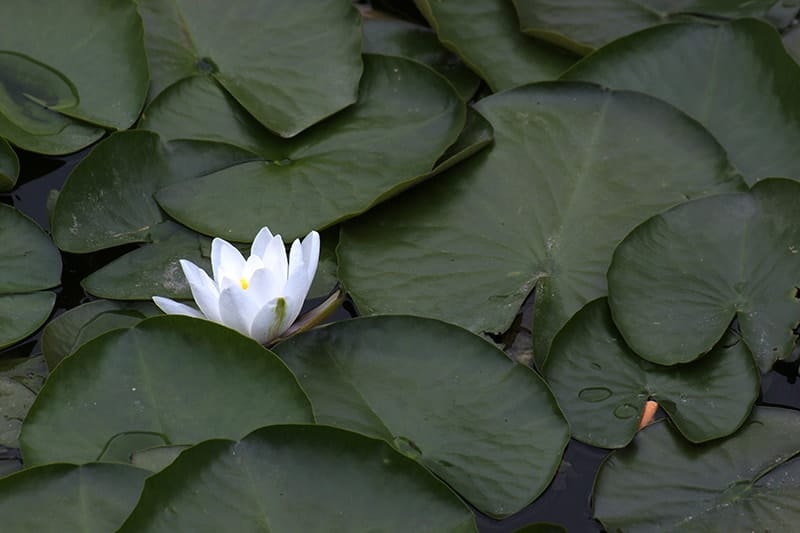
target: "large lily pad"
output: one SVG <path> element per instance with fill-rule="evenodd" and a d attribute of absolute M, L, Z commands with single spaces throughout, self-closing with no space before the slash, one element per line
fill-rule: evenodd
<path fill-rule="evenodd" d="M 787 53 L 777 32 L 768 24 L 751 18 L 717 26 L 697 24 L 674 24 L 653 28 L 616 41 L 588 57 L 564 75 L 566 79 L 593 81 L 609 87 L 645 92 L 671 103 L 703 124 L 726 149 L 732 162 L 744 175 L 749 184 L 766 177 L 777 176 L 800 179 L 800 160 L 797 156 L 797 148 L 800 144 L 800 85 L 800 67 Z"/>
<path fill-rule="evenodd" d="M 24 470 L 0 480 L 0 514 L 3 518 L 4 531 L 15 532 L 70 533 L 105 533 L 118 530 L 137 503 L 149 471 L 120 464 L 93 463 L 80 466 L 68 464 L 50 464 Z"/>
<path fill-rule="evenodd" d="M 796 457 L 800 452 L 800 415 L 797 411 L 777 408 L 758 407 L 741 431 L 728 438 L 701 445 L 690 444 L 667 423 L 657 423 L 642 431 L 635 440 L 635 445 L 613 453 L 601 468 L 595 484 L 594 501 L 595 515 L 609 531 L 654 532 L 674 531 L 689 532 L 728 531 L 784 531 L 800 517 L 800 463 Z"/>
<path fill-rule="evenodd" d="M 120 533 L 190 531 L 199 533 L 224 531 L 234 523 L 238 531 L 313 532 L 345 531 L 434 532 L 467 533 L 476 531 L 473 515 L 445 485 L 433 478 L 420 466 L 390 448 L 386 443 L 335 428 L 296 425 L 268 427 L 254 432 L 239 442 L 217 440 L 203 443 L 183 452 L 169 467 L 148 479 L 138 504 Z"/>
<path fill-rule="evenodd" d="M 356 101 L 359 78 L 362 72 L 361 53 L 361 18 L 350 0 L 248 0 L 233 2 L 210 2 L 198 3 L 193 0 L 139 0 L 138 4 L 145 24 L 147 50 L 152 79 L 151 98 L 178 80 L 205 73 L 214 78 L 261 123 L 283 137 L 293 136 L 315 123 Z"/>
<path fill-rule="evenodd" d="M 663 23 L 703 17 L 712 22 L 724 17 L 739 18 L 751 16 L 766 17 L 777 0 L 600 0 L 514 0 L 522 30 L 526 33 L 583 54 L 623 36 Z"/>
<path fill-rule="evenodd" d="M 159 132 L 165 139 L 194 139 L 224 141 L 260 154 L 264 159 L 234 166 L 207 176 L 164 188 L 157 195 L 158 203 L 174 218 L 196 231 L 246 242 L 267 222 L 271 230 L 288 239 L 304 236 L 310 229 L 320 229 L 357 214 L 419 181 L 433 168 L 437 160 L 456 139 L 465 123 L 465 106 L 449 83 L 424 65 L 403 58 L 383 56 L 365 56 L 365 68 L 357 104 L 292 139 L 284 140 L 271 135 L 241 112 L 211 79 L 197 78 L 182 82 L 166 91 L 148 108 L 143 126 Z"/>
<path fill-rule="evenodd" d="M 488 119 L 496 132 L 493 146 L 374 212 L 344 224 L 338 249 L 340 277 L 362 313 L 407 313 L 443 319 L 474 331 L 502 332 L 508 328 L 528 294 L 536 285 L 535 357 L 545 358 L 553 335 L 587 302 L 606 294 L 605 274 L 615 247 L 634 226 L 662 210 L 690 198 L 742 188 L 741 178 L 733 174 L 721 148 L 703 128 L 671 107 L 645 95 L 628 92 L 608 92 L 587 84 L 554 83 L 533 85 L 494 95 L 479 102 L 475 108 Z"/>
<path fill-rule="evenodd" d="M 36 223 L 15 209 L 4 204 L 0 204 L 0 293 L 0 348 L 22 339 L 37 329 L 48 317 L 55 301 L 55 294 L 44 290 L 60 284 L 61 266 L 61 256 L 47 236 Z"/>
<path fill-rule="evenodd" d="M 673 364 L 692 360 L 711 349 L 736 316 L 744 340 L 763 372 L 768 371 L 776 360 L 790 357 L 796 338 L 793 330 L 800 320 L 800 183 L 783 179 L 770 179 L 757 183 L 750 192 L 713 197 L 687 203 L 650 219 L 628 235 L 616 250 L 608 273 L 610 306 L 616 323 L 629 346 L 641 356 L 656 363 Z"/>
<path fill-rule="evenodd" d="M 113 331 L 85 344 L 56 367 L 32 407 L 23 425 L 20 441 L 26 466 L 56 461 L 87 462 L 99 459 L 111 461 L 126 460 L 131 452 L 156 445 L 193 444 L 210 438 L 231 437 L 238 438 L 259 427 L 276 423 L 308 422 L 313 419 L 308 401 L 289 370 L 271 353 L 252 340 L 217 324 L 181 316 L 161 316 L 148 319 L 130 329 Z"/>
<path fill-rule="evenodd" d="M 656 365 L 640 358 L 626 346 L 614 325 L 605 299 L 599 299 L 588 304 L 572 318 L 556 336 L 544 369 L 544 375 L 569 420 L 572 436 L 594 446 L 613 448 L 626 446 L 635 436 L 647 399 L 655 400 L 667 413 L 679 431 L 692 442 L 702 442 L 729 435 L 739 428 L 747 417 L 760 392 L 759 374 L 746 344 L 730 332 L 708 355 L 693 363 L 670 367 Z"/>
<path fill-rule="evenodd" d="M 519 23 L 513 5 L 508 0 L 464 0 L 456 2 L 447 2 L 424 0 L 414 0 L 417 6 L 437 33 L 439 40 L 462 58 L 464 62 L 486 81 L 495 92 L 529 83 L 555 79 L 575 61 L 573 55 L 548 44 L 528 37 L 519 31 Z"/>
<path fill-rule="evenodd" d="M 53 237 L 60 249 L 71 252 L 84 253 L 128 243 L 151 241 L 153 232 L 166 218 L 153 197 L 156 191 L 167 184 L 180 182 L 255 157 L 239 148 L 225 144 L 190 141 L 163 143 L 156 133 L 145 131 L 128 131 L 114 134 L 99 144 L 74 168 L 59 195 L 52 217 Z"/>
<path fill-rule="evenodd" d="M 16 154 L 9 144 L 4 139 L 0 138 L 0 192 L 4 192 L 13 189 L 19 175 L 19 160 Z"/>
<path fill-rule="evenodd" d="M 146 97 L 148 75 L 144 45 L 142 41 L 142 24 L 134 4 L 127 0 L 112 0 L 101 2 L 94 0 L 44 0 L 33 2 L 25 0 L 6 0 L 0 7 L 0 19 L 8 22 L 0 34 L 0 49 L 22 54 L 61 73 L 76 88 L 77 96 L 71 105 L 57 105 L 56 109 L 62 114 L 108 128 L 123 129 L 130 127 L 136 120 Z"/>
<path fill-rule="evenodd" d="M 425 63 L 447 78 L 456 89 L 463 100 L 469 100 L 475 93 L 482 80 L 454 55 L 443 47 L 432 30 L 426 27 L 396 19 L 365 19 L 363 30 L 363 44 L 362 48 L 364 53 L 402 56 Z"/>
<path fill-rule="evenodd" d="M 568 440 L 568 428 L 547 386 L 532 370 L 511 361 L 498 348 L 463 329 L 434 320 L 415 317 L 383 316 L 342 322 L 295 336 L 274 349 L 293 371 L 310 398 L 318 421 L 383 438 L 442 478 L 464 498 L 486 514 L 505 517 L 522 509 L 543 491 L 553 478 Z"/>

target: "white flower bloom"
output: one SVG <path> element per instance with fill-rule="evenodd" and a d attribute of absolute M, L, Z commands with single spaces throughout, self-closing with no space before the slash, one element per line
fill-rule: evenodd
<path fill-rule="evenodd" d="M 281 235 L 274 235 L 265 227 L 260 230 L 252 244 L 250 257 L 245 260 L 241 253 L 227 241 L 216 237 L 212 242 L 211 255 L 213 279 L 203 270 L 188 260 L 179 261 L 199 310 L 167 298 L 153 296 L 154 303 L 167 314 L 178 314 L 207 319 L 225 325 L 264 344 L 276 338 L 289 328 L 298 316 L 315 275 L 318 264 L 320 245 L 318 232 L 312 231 L 301 241 L 297 239 L 292 243 L 288 259 Z"/>

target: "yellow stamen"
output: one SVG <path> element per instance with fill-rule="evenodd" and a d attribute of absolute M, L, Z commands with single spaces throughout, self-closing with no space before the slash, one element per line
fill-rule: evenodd
<path fill-rule="evenodd" d="M 243 290 L 245 290 L 248 288 L 249 284 L 247 279 L 243 277 L 241 278 L 240 279 L 240 284 Z"/>

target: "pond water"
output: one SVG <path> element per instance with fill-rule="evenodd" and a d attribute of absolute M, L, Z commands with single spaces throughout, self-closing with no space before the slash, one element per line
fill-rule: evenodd
<path fill-rule="evenodd" d="M 560 525 L 572 532 L 593 532 L 602 530 L 600 524 L 592 519 L 590 497 L 595 474 L 608 451 L 583 444 L 573 439 L 569 444 L 557 474 L 547 491 L 535 502 L 522 511 L 502 521 L 493 520 L 476 512 L 481 533 L 511 532 L 528 524 L 539 522 L 548 522 Z M 60 189 L 72 168 L 88 153 L 88 149 L 73 155 L 64 157 L 47 157 L 25 153 L 20 154 L 21 176 L 14 193 L 0 194 L 0 202 L 14 206 L 35 220 L 44 228 L 48 230 L 47 199 L 50 191 Z M 63 285 L 57 290 L 58 296 L 53 316 L 91 299 L 80 286 L 80 280 L 109 261 L 133 248 L 129 246 L 91 254 L 81 255 L 62 253 L 64 264 L 62 279 Z M 800 409 L 800 389 L 797 384 L 798 363 L 779 363 L 773 371 L 763 377 L 760 403 Z M 39 338 L 41 331 L 32 338 L 0 351 L 0 361 L 40 353 Z M 18 469 L 20 464 L 18 450 L 0 448 L 0 475 Z M 335 320 L 347 318 L 353 314 L 352 306 L 346 303 L 345 307 L 331 318 Z"/>

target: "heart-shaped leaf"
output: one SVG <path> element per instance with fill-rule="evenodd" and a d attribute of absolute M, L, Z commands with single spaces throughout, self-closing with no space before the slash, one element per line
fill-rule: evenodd
<path fill-rule="evenodd" d="M 89 155 L 74 168 L 59 195 L 52 217 L 53 238 L 61 250 L 78 253 L 90 252 L 123 244 L 149 241 L 154 228 L 167 219 L 152 196 L 159 188 L 171 183 L 176 183 L 255 157 L 239 148 L 217 143 L 189 141 L 162 142 L 157 134 L 146 131 L 128 131 L 114 134 L 96 146 Z"/>
<path fill-rule="evenodd" d="M 191 444 L 211 438 L 243 436 L 254 429 L 271 423 L 310 422 L 312 417 L 308 401 L 289 370 L 270 352 L 253 341 L 217 324 L 181 316 L 160 316 L 145 320 L 130 329 L 113 331 L 85 344 L 58 365 L 41 391 L 24 422 L 20 442 L 26 466 L 56 461 L 87 462 L 100 458 L 111 461 L 126 460 L 131 452 L 156 445 Z"/>
<path fill-rule="evenodd" d="M 40 229 L 36 223 L 15 209 L 4 204 L 0 204 L 0 292 L 0 347 L 4 347 L 24 338 L 37 329 L 48 317 L 55 301 L 55 294 L 51 292 L 36 292 L 56 286 L 60 283 L 61 267 L 61 256 L 45 233 Z"/>
<path fill-rule="evenodd" d="M 179 83 L 163 93 L 148 109 L 143 126 L 159 132 L 165 139 L 198 139 L 228 142 L 260 154 L 265 160 L 245 163 L 196 179 L 161 189 L 157 196 L 159 204 L 175 219 L 201 233 L 247 242 L 268 220 L 270 229 L 289 239 L 304 236 L 310 229 L 320 229 L 357 214 L 419 181 L 431 171 L 437 160 L 456 139 L 464 124 L 465 106 L 449 83 L 430 69 L 416 62 L 401 58 L 384 56 L 365 56 L 365 68 L 357 104 L 292 139 L 284 140 L 271 135 L 241 112 L 211 79 L 195 78 Z"/>
<path fill-rule="evenodd" d="M 0 192 L 8 191 L 14 188 L 19 174 L 19 160 L 15 152 L 11 147 L 4 139 L 0 138 Z"/>
<path fill-rule="evenodd" d="M 223 531 L 234 524 L 239 531 L 291 531 L 316 532 L 339 531 L 431 532 L 472 533 L 477 532 L 472 514 L 446 486 L 431 476 L 419 465 L 393 450 L 386 443 L 335 428 L 316 426 L 291 425 L 263 428 L 236 442 L 218 440 L 205 442 L 185 451 L 167 468 L 147 479 L 140 501 L 120 533 L 190 531 L 198 533 Z"/>
<path fill-rule="evenodd" d="M 293 371 L 310 398 L 318 421 L 382 438 L 441 477 L 464 498 L 486 514 L 505 517 L 522 509 L 547 487 L 555 473 L 568 439 L 568 428 L 548 388 L 534 372 L 509 360 L 502 352 L 484 340 L 456 326 L 418 317 L 378 316 L 338 323 L 295 336 L 274 349 Z"/>
<path fill-rule="evenodd" d="M 328 116 L 355 102 L 359 78 L 362 72 L 361 53 L 361 18 L 350 0 L 243 0 L 235 2 L 196 2 L 192 0 L 138 0 L 138 6 L 144 20 L 148 58 L 152 77 L 151 98 L 179 80 L 206 73 L 215 79 L 256 119 L 281 136 L 290 137 Z"/>
<path fill-rule="evenodd" d="M 661 532 L 666 531 L 696 532 L 719 531 L 783 531 L 800 518 L 800 463 L 796 457 L 800 452 L 800 414 L 793 410 L 759 406 L 740 431 L 728 438 L 700 445 L 690 444 L 667 423 L 656 423 L 640 432 L 633 446 L 612 453 L 601 468 L 595 483 L 594 502 L 595 515 L 609 531 Z"/>
<path fill-rule="evenodd" d="M 587 301 L 606 295 L 605 274 L 615 247 L 634 226 L 662 210 L 690 198 L 744 187 L 739 177 L 733 174 L 721 148 L 696 122 L 656 99 L 632 92 L 609 92 L 587 84 L 550 83 L 526 86 L 480 100 L 475 108 L 489 120 L 496 134 L 491 147 L 376 211 L 344 224 L 338 249 L 339 275 L 362 314 L 405 313 L 439 318 L 478 332 L 502 332 L 508 328 L 526 297 L 536 284 L 535 349 L 536 359 L 543 362 L 553 336 Z"/>
<path fill-rule="evenodd" d="M 647 221 L 629 234 L 616 250 L 608 272 L 610 305 L 614 320 L 629 346 L 641 356 L 656 363 L 671 364 L 693 360 L 710 349 L 722 336 L 735 316 L 738 320 L 741 334 L 763 372 L 768 371 L 776 360 L 790 357 L 796 338 L 793 330 L 800 320 L 800 206 L 800 183 L 782 179 L 770 179 L 757 183 L 750 192 L 718 196 L 685 203 Z"/>
<path fill-rule="evenodd" d="M 744 19 L 717 26 L 694 24 L 671 24 L 653 28 L 619 40 L 586 58 L 565 74 L 565 79 L 593 81 L 609 87 L 644 92 L 669 102 L 699 121 L 716 137 L 729 154 L 731 161 L 744 175 L 749 184 L 766 177 L 777 176 L 800 179 L 800 160 L 797 156 L 797 148 L 800 144 L 800 99 L 795 97 L 800 91 L 800 67 L 786 52 L 779 35 L 770 25 L 753 19 Z"/>
<path fill-rule="evenodd" d="M 626 446 L 635 436 L 647 399 L 655 400 L 667 413 L 679 431 L 692 442 L 702 442 L 729 435 L 739 428 L 748 415 L 760 391 L 758 370 L 746 345 L 732 333 L 727 336 L 708 355 L 692 363 L 670 367 L 656 365 L 640 358 L 625 345 L 614 325 L 605 299 L 599 299 L 588 304 L 565 325 L 555 338 L 543 372 L 567 417 L 573 437 L 594 446 L 613 448 Z"/>
<path fill-rule="evenodd" d="M 513 0 L 520 20 L 520 26 L 525 33 L 551 42 L 582 54 L 589 52 L 623 36 L 654 26 L 670 22 L 697 18 L 716 21 L 722 18 L 766 17 L 776 0 L 639 0 L 633 1 L 625 0 L 520 0 Z"/>
<path fill-rule="evenodd" d="M 513 5 L 508 0 L 462 0 L 458 2 L 447 2 L 424 0 L 414 0 L 417 6 L 437 33 L 439 40 L 454 52 L 496 91 L 503 90 L 528 83 L 555 79 L 574 62 L 575 56 L 546 43 L 529 38 L 519 31 L 519 23 Z"/>
<path fill-rule="evenodd" d="M 10 532 L 75 533 L 105 533 L 118 530 L 137 503 L 149 471 L 121 464 L 92 463 L 80 466 L 69 464 L 51 464 L 26 469 L 0 480 L 0 514 L 3 518 L 3 529 Z"/>

